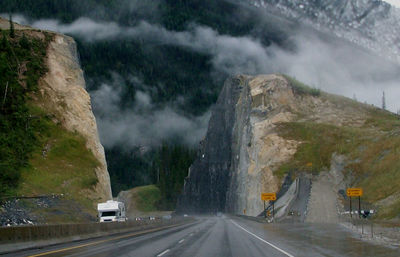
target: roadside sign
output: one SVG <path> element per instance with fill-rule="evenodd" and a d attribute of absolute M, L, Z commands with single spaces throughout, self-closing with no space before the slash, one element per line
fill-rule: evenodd
<path fill-rule="evenodd" d="M 261 196 L 261 200 L 264 201 L 270 200 L 271 201 L 275 201 L 276 199 L 276 193 L 262 193 Z"/>
<path fill-rule="evenodd" d="M 346 192 L 348 194 L 346 195 L 350 197 L 357 196 L 361 196 L 363 195 L 363 191 L 362 188 L 348 188 Z"/>

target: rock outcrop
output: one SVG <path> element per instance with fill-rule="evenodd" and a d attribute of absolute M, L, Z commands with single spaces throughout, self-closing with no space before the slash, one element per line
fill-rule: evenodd
<path fill-rule="evenodd" d="M 53 39 L 50 43 L 47 52 L 47 60 L 48 72 L 39 82 L 39 90 L 42 98 L 46 100 L 41 102 L 42 107 L 55 116 L 55 121 L 61 123 L 67 130 L 78 133 L 86 139 L 86 146 L 91 151 L 98 161 L 100 165 L 96 168 L 96 173 L 98 180 L 96 187 L 97 197 L 103 200 L 112 199 L 110 179 L 105 158 L 104 149 L 100 142 L 95 118 L 92 110 L 90 97 L 85 88 L 85 82 L 82 70 L 80 66 L 76 45 L 75 41 L 70 37 L 63 35 L 55 34 Z"/>
<path fill-rule="evenodd" d="M 96 173 L 98 180 L 96 187 L 96 197 L 100 200 L 108 200 L 112 198 L 110 178 L 107 167 L 104 150 L 99 138 L 96 120 L 92 111 L 90 96 L 86 90 L 85 82 L 78 55 L 76 43 L 73 38 L 60 34 L 55 34 L 47 50 L 47 62 L 48 72 L 39 82 L 39 90 L 43 100 L 38 104 L 54 116 L 56 122 L 60 122 L 64 128 L 70 131 L 80 133 L 86 140 L 86 145 L 96 158 L 100 164 L 96 169 Z M 15 30 L 24 30 L 26 34 L 36 37 L 45 38 L 44 34 L 29 27 L 14 23 Z M 9 21 L 4 19 L 0 18 L 0 29 L 9 29 Z M 48 32 L 53 34 L 55 32 Z"/>
<path fill-rule="evenodd" d="M 224 211 L 255 216 L 263 212 L 263 204 L 260 198 L 261 192 L 277 192 L 282 185 L 282 178 L 277 177 L 274 173 L 281 165 L 291 160 L 297 151 L 301 141 L 288 139 L 280 135 L 278 128 L 279 124 L 297 121 L 307 121 L 340 126 L 344 124 L 355 127 L 362 126 L 366 118 L 366 108 L 344 102 L 329 100 L 325 97 L 302 92 L 302 88 L 296 88 L 286 77 L 279 75 L 263 75 L 255 77 L 239 76 L 227 80 L 214 108 L 205 139 L 202 141 L 198 157 L 190 168 L 185 184 L 184 193 L 180 202 L 179 208 L 186 211 L 201 212 L 209 212 Z"/>

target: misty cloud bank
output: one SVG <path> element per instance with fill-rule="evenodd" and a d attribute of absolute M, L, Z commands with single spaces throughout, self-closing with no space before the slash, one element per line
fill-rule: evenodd
<path fill-rule="evenodd" d="M 345 42 L 333 39 L 322 39 L 305 31 L 299 31 L 290 35 L 296 46 L 295 51 L 288 51 L 276 45 L 264 46 L 256 36 L 248 36 L 236 37 L 220 34 L 211 28 L 194 24 L 190 25 L 185 32 L 171 31 L 159 26 L 142 21 L 137 26 L 129 27 L 124 27 L 114 22 L 107 22 L 95 21 L 88 18 L 80 18 L 70 24 L 63 24 L 55 20 L 44 20 L 32 21 L 20 15 L 13 15 L 15 20 L 36 27 L 66 33 L 90 42 L 102 40 L 114 40 L 123 38 L 143 41 L 151 45 L 168 45 L 182 47 L 190 50 L 209 55 L 214 72 L 213 76 L 223 76 L 239 74 L 263 74 L 276 72 L 289 74 L 310 85 L 329 92 L 351 97 L 356 96 L 359 101 L 381 106 L 382 91 L 386 92 L 386 107 L 395 113 L 400 107 L 398 100 L 400 96 L 400 70 L 398 65 L 391 64 Z M 103 84 L 100 89 L 91 93 L 93 100 L 102 141 L 107 147 L 117 144 L 128 143 L 133 146 L 142 145 L 152 145 L 161 141 L 177 136 L 184 142 L 188 144 L 195 144 L 205 135 L 209 114 L 199 117 L 186 117 L 180 114 L 171 105 L 160 110 L 155 107 L 145 89 L 137 92 L 135 108 L 128 110 L 122 110 L 118 107 L 121 96 L 121 87 L 114 83 L 113 85 Z"/>
<path fill-rule="evenodd" d="M 293 52 L 288 52 L 276 45 L 266 47 L 256 38 L 250 36 L 236 37 L 220 34 L 211 28 L 193 24 L 184 32 L 170 31 L 158 25 L 150 24 L 144 21 L 133 27 L 123 27 L 114 22 L 101 22 L 92 20 L 88 18 L 80 18 L 70 24 L 61 24 L 55 20 L 41 20 L 30 22 L 32 26 L 73 35 L 88 41 L 111 40 L 122 38 L 140 39 L 151 44 L 160 44 L 178 46 L 210 55 L 213 67 L 217 74 L 231 75 L 240 74 L 259 74 L 277 72 L 289 74 L 306 83 L 326 91 L 351 97 L 355 94 L 360 101 L 380 106 L 382 91 L 386 92 L 387 108 L 392 111 L 397 111 L 400 107 L 396 100 L 400 98 L 400 91 L 398 87 L 400 83 L 399 66 L 391 65 L 378 58 L 353 47 L 346 43 L 330 42 L 324 41 L 303 31 L 298 31 L 296 35 L 292 35 L 297 49 Z M 16 15 L 14 20 L 29 21 L 24 16 Z"/>
<path fill-rule="evenodd" d="M 121 108 L 122 87 L 116 74 L 113 84 L 102 84 L 99 89 L 91 93 L 93 107 L 96 114 L 101 139 L 103 144 L 106 148 L 116 146 L 156 146 L 166 140 L 178 140 L 178 142 L 188 145 L 194 146 L 205 136 L 210 116 L 210 111 L 199 117 L 189 117 L 175 111 L 172 103 L 163 108 L 156 107 L 152 102 L 149 94 L 143 91 L 137 91 L 135 97 L 135 105 L 131 108 L 125 109 Z"/>

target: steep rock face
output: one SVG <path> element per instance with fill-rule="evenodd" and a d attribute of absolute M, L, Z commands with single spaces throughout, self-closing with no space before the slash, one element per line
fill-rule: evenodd
<path fill-rule="evenodd" d="M 280 135 L 277 126 L 282 123 L 286 123 L 294 121 L 323 123 L 340 126 L 344 124 L 356 127 L 361 126 L 365 120 L 365 110 L 356 105 L 350 105 L 340 102 L 331 101 L 326 98 L 302 92 L 291 85 L 290 81 L 281 75 L 263 75 L 255 77 L 243 76 L 227 79 L 213 112 L 206 137 L 202 144 L 198 157 L 189 170 L 189 175 L 185 182 L 184 194 L 179 207 L 188 211 L 207 212 L 224 211 L 249 215 L 257 215 L 262 212 L 263 204 L 259 196 L 263 192 L 275 192 L 280 188 L 282 180 L 273 174 L 281 165 L 291 160 L 302 142 L 285 138 Z"/>
<path fill-rule="evenodd" d="M 97 196 L 103 200 L 112 199 L 110 180 L 105 158 L 104 149 L 100 142 L 98 134 L 96 121 L 92 111 L 90 97 L 85 88 L 85 83 L 82 71 L 80 67 L 75 41 L 71 38 L 67 36 L 56 34 L 47 51 L 47 64 L 49 71 L 39 82 L 39 89 L 42 96 L 46 100 L 40 104 L 57 118 L 56 122 L 60 122 L 67 130 L 81 134 L 86 140 L 86 145 L 92 152 L 101 165 L 96 168 L 96 173 L 98 180 L 96 187 Z"/>
<path fill-rule="evenodd" d="M 181 206 L 189 211 L 211 212 L 216 211 L 223 211 L 225 208 L 227 190 L 231 167 L 232 147 L 233 149 L 234 134 L 236 118 L 236 104 L 242 95 L 243 89 L 241 85 L 240 78 L 231 78 L 226 81 L 223 89 L 219 97 L 210 120 L 206 138 L 201 144 L 201 148 L 198 153 L 199 157 L 193 164 L 189 170 L 189 177 L 185 182 L 185 193 L 181 202 Z"/>

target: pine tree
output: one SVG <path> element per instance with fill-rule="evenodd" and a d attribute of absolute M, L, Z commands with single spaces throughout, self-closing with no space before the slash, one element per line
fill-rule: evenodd
<path fill-rule="evenodd" d="M 12 16 L 10 13 L 9 18 L 10 27 L 10 31 L 9 34 L 10 32 L 10 37 L 13 38 L 15 37 L 15 32 L 14 25 L 12 20 Z"/>
<path fill-rule="evenodd" d="M 19 42 L 19 44 L 22 48 L 27 49 L 31 48 L 30 47 L 30 43 L 26 36 L 25 37 L 25 33 L 23 33 L 23 35 Z"/>
<path fill-rule="evenodd" d="M 2 38 L 0 46 L 1 46 L 1 49 L 6 50 L 8 46 L 8 41 L 6 35 L 6 34 L 3 30 L 2 34 Z"/>
<path fill-rule="evenodd" d="M 385 93 L 383 90 L 382 103 L 382 109 L 386 110 L 386 102 L 385 97 Z"/>

